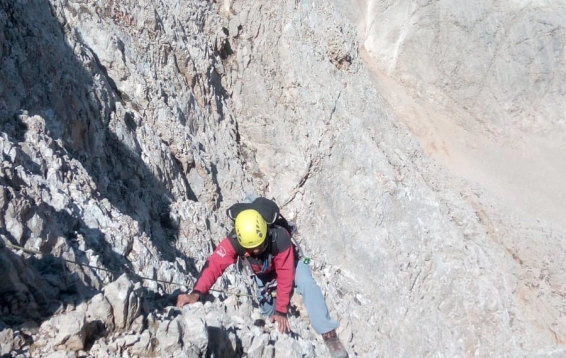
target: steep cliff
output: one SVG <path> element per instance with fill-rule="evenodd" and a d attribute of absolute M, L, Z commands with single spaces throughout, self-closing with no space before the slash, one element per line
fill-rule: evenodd
<path fill-rule="evenodd" d="M 504 2 L 469 5 L 456 2 L 265 2 L 225 1 L 0 0 L 0 106 L 2 162 L 0 180 L 0 265 L 4 274 L 0 282 L 0 354 L 34 356 L 318 357 L 328 354 L 320 338 L 312 330 L 299 296 L 293 299 L 292 335 L 280 335 L 270 323 L 261 324 L 248 277 L 233 266 L 219 282 L 208 301 L 179 310 L 172 307 L 176 294 L 191 288 L 206 257 L 231 227 L 223 210 L 249 193 L 275 198 L 287 216 L 298 224 L 301 242 L 312 259 L 311 269 L 325 294 L 332 315 L 342 322 L 338 332 L 352 356 L 559 356 L 565 354 L 566 317 L 564 190 L 558 182 L 564 172 L 564 36 L 565 10 L 560 5 Z"/>

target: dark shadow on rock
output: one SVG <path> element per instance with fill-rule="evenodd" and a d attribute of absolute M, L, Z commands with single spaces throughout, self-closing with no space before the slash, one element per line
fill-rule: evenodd
<path fill-rule="evenodd" d="M 152 241 L 163 259 L 171 261 L 182 258 L 190 269 L 185 273 L 194 275 L 196 271 L 193 260 L 175 248 L 174 242 L 179 238 L 179 227 L 171 212 L 170 203 L 174 198 L 165 181 L 157 177 L 141 158 L 137 141 L 133 149 L 125 144 L 109 127 L 111 119 L 123 121 L 127 130 L 135 131 L 137 125 L 132 113 L 126 110 L 117 111 L 118 104 L 125 104 L 128 95 L 118 91 L 114 82 L 96 56 L 86 45 L 71 49 L 64 36 L 65 24 L 60 24 L 54 15 L 57 10 L 46 0 L 32 0 L 24 2 L 0 0 L 0 68 L 0 81 L 3 85 L 0 101 L 0 122 L 2 130 L 10 128 L 10 141 L 22 142 L 27 126 L 17 118 L 25 110 L 29 116 L 38 115 L 45 119 L 45 130 L 47 135 L 62 144 L 65 154 L 81 163 L 97 186 L 96 200 L 107 200 L 123 214 L 136 220 L 140 228 Z M 77 262 L 87 264 L 86 250 L 93 250 L 101 259 L 106 268 L 121 272 L 130 267 L 128 260 L 114 251 L 113 245 L 100 230 L 91 228 L 82 219 L 78 208 L 72 206 L 66 210 L 58 210 L 48 204 L 36 202 L 21 189 L 26 183 L 0 180 L 0 185 L 12 188 L 21 200 L 27 200 L 30 204 L 27 215 L 37 215 L 44 223 L 39 233 L 24 232 L 21 238 L 13 238 L 4 227 L 0 231 L 13 244 L 24 243 L 33 235 L 44 239 L 41 245 L 45 253 L 54 248 L 57 238 L 64 237 L 73 251 Z M 48 255 L 28 260 L 50 286 L 62 276 L 68 274 L 67 265 Z M 66 278 L 65 288 L 59 290 L 55 296 L 77 296 L 79 292 L 88 292 L 93 289 L 86 276 Z M 30 158 L 23 155 L 19 159 L 28 173 L 45 176 L 44 170 Z M 191 200 L 197 200 L 188 183 L 184 180 L 186 195 Z M 52 311 L 51 298 L 46 297 L 46 312 Z M 78 235 L 83 236 L 85 247 L 81 246 Z M 176 175 L 181 176 L 182 168 L 176 167 Z M 124 117 L 116 119 L 120 112 Z M 61 171 L 69 169 L 62 166 Z"/>
<path fill-rule="evenodd" d="M 148 305 L 148 310 L 153 311 L 164 312 L 167 307 L 175 307 L 176 303 L 177 296 L 185 292 L 179 289 L 174 290 L 171 294 L 167 294 L 163 295 L 146 288 L 144 290 L 144 297 L 146 298 Z"/>
<path fill-rule="evenodd" d="M 137 220 L 140 227 L 154 242 L 164 259 L 171 261 L 185 256 L 170 244 L 179 238 L 179 226 L 171 216 L 170 206 L 173 196 L 163 178 L 157 178 L 141 158 L 137 141 L 134 148 L 127 147 L 109 127 L 111 120 L 124 122 L 126 128 L 133 131 L 136 126 L 132 113 L 127 110 L 117 111 L 119 102 L 126 108 L 124 100 L 127 95 L 118 91 L 114 82 L 96 56 L 84 43 L 76 53 L 67 44 L 63 31 L 63 27 L 53 15 L 55 11 L 47 0 L 35 0 L 25 3 L 0 0 L 1 5 L 7 16 L 7 24 L 4 31 L 5 49 L 2 60 L 14 65 L 21 81 L 14 92 L 5 91 L 6 108 L 0 108 L 0 116 L 12 117 L 23 108 L 31 115 L 39 114 L 46 122 L 46 130 L 51 138 L 61 140 L 66 152 L 82 164 L 96 184 L 100 199 L 106 199 L 123 213 Z M 186 197 L 197 200 L 189 185 L 185 182 Z M 174 174 L 181 178 L 182 168 L 177 167 Z M 88 71 L 76 57 L 82 58 L 88 66 Z M 0 70 L 0 75 L 4 77 L 9 75 Z M 114 118 L 122 114 L 123 118 Z"/>
<path fill-rule="evenodd" d="M 128 262 L 112 250 L 112 246 L 104 240 L 104 234 L 98 230 L 89 228 L 78 217 L 61 210 L 59 211 L 43 202 L 39 204 L 34 203 L 32 199 L 20 195 L 12 199 L 22 202 L 26 201 L 30 203 L 28 216 L 33 216 L 36 222 L 41 222 L 41 234 L 37 236 L 42 238 L 37 249 L 44 254 L 40 256 L 17 254 L 10 248 L 5 245 L 0 252 L 0 272 L 7 276 L 0 285 L 0 310 L 6 323 L 16 325 L 30 319 L 40 321 L 62 311 L 69 305 L 76 305 L 93 297 L 102 287 L 105 277 L 110 281 L 114 280 L 122 273 L 128 270 Z M 2 226 L 0 233 L 9 244 L 23 247 L 32 234 L 29 230 L 23 232 L 22 237 L 16 238 Z M 101 261 L 99 266 L 108 270 L 100 270 L 88 267 L 89 261 L 82 245 L 98 254 Z M 65 257 L 58 257 L 50 252 L 57 251 L 55 246 L 60 244 L 63 237 L 68 247 L 65 251 Z M 0 185 L 10 184 L 0 179 Z M 81 242 L 78 239 L 78 234 L 82 236 Z"/>
<path fill-rule="evenodd" d="M 235 328 L 233 327 L 227 329 L 223 327 L 208 326 L 209 341 L 205 358 L 217 357 L 224 358 L 239 357 L 243 357 L 243 350 L 242 343 L 238 336 Z"/>
<path fill-rule="evenodd" d="M 106 337 L 108 333 L 105 326 L 103 322 L 99 320 L 93 320 L 95 321 L 88 322 L 85 326 L 85 351 L 89 351 L 97 340 L 101 338 Z"/>
<path fill-rule="evenodd" d="M 129 261 L 115 251 L 115 247 L 105 239 L 105 234 L 99 230 L 91 228 L 82 220 L 79 207 L 72 202 L 61 211 L 42 201 L 38 202 L 28 194 L 27 185 L 13 170 L 5 169 L 0 179 L 0 188 L 7 188 L 10 201 L 18 202 L 20 206 L 19 213 L 23 222 L 28 222 L 33 218 L 34 226 L 26 225 L 18 238 L 14 237 L 4 225 L 0 226 L 0 272 L 9 275 L 16 275 L 11 279 L 0 280 L 0 312 L 3 312 L 3 320 L 12 327 L 28 320 L 40 321 L 48 318 L 52 315 L 63 311 L 70 305 L 74 306 L 93 297 L 101 289 L 104 281 L 113 281 L 124 273 L 129 273 L 133 280 L 140 280 L 139 276 L 135 275 Z M 40 174 L 43 170 L 40 166 L 35 164 L 27 154 L 19 149 L 10 167 L 24 167 L 28 174 Z M 39 257 L 34 255 L 28 256 L 24 263 L 24 256 L 17 254 L 4 244 L 3 240 L 13 245 L 24 247 L 27 242 L 35 238 L 41 238 L 34 248 L 43 254 Z M 86 253 L 88 249 L 96 253 L 100 261 L 95 265 L 101 269 L 92 268 Z M 189 265 L 186 273 L 196 277 L 198 273 L 193 258 L 187 258 Z M 54 251 L 67 253 L 64 258 L 52 255 Z M 59 246 L 64 238 L 65 248 Z"/>

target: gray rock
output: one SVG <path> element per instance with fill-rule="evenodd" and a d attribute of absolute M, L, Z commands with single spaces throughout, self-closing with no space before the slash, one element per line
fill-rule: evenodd
<path fill-rule="evenodd" d="M 12 351 L 14 343 L 14 333 L 12 329 L 8 328 L 5 328 L 0 331 L 0 353 L 3 355 L 9 354 Z"/>
<path fill-rule="evenodd" d="M 230 19 L 229 26 L 229 32 L 230 36 L 235 38 L 239 36 L 241 25 L 239 16 L 234 16 Z"/>
<path fill-rule="evenodd" d="M 311 260 L 313 275 L 323 290 L 332 316 L 341 321 L 340 335 L 352 356 L 427 356 L 432 352 L 446 356 L 529 356 L 562 354 L 566 333 L 561 315 L 564 303 L 564 175 L 563 6 L 557 3 L 476 3 L 463 5 L 457 2 L 313 2 L 177 1 L 145 2 L 30 0 L 24 3 L 0 0 L 0 149 L 0 223 L 2 240 L 43 252 L 40 256 L 0 247 L 2 332 L 13 328 L 10 345 L 28 349 L 24 333 L 37 342 L 59 341 L 59 348 L 79 348 L 82 335 L 95 340 L 88 354 L 99 357 L 150 355 L 189 357 L 204 356 L 325 356 L 327 351 L 310 324 L 301 300 L 294 300 L 290 324 L 300 339 L 277 334 L 269 320 L 260 327 L 252 325 L 258 317 L 251 298 L 233 294 L 253 292 L 248 279 L 235 268 L 228 269 L 209 302 L 178 310 L 171 308 L 175 292 L 190 290 L 207 256 L 232 227 L 223 210 L 250 192 L 276 199 L 286 216 L 298 223 L 301 243 Z M 74 337 L 60 330 L 58 320 L 76 315 Z M 39 343 L 37 356 L 73 355 Z M 14 329 L 31 318 L 42 324 L 38 332 Z M 147 278 L 137 285 L 121 275 L 125 268 Z M 79 317 L 86 313 L 83 334 Z"/>
<path fill-rule="evenodd" d="M 86 318 L 88 323 L 92 326 L 97 326 L 92 324 L 98 322 L 104 326 L 108 331 L 113 331 L 115 327 L 114 324 L 114 320 L 113 307 L 108 300 L 104 295 L 101 293 L 96 295 L 90 300 L 86 314 Z"/>
<path fill-rule="evenodd" d="M 314 355 L 305 354 L 303 351 L 303 347 L 301 346 L 300 342 L 290 337 L 286 337 L 278 340 L 274 346 L 275 353 L 274 357 L 278 358 L 279 357 L 313 357 Z M 313 351 L 309 353 L 314 353 Z"/>
<path fill-rule="evenodd" d="M 153 354 L 154 346 L 152 342 L 152 336 L 148 330 L 144 330 L 141 334 L 136 336 L 138 338 L 136 342 L 134 342 L 129 351 L 133 356 L 144 357 L 150 357 L 154 356 Z"/>
<path fill-rule="evenodd" d="M 259 358 L 268 356 L 272 356 L 273 352 L 268 345 L 269 339 L 269 334 L 262 334 L 253 337 L 250 345 L 244 348 L 247 354 L 247 356 L 255 358 Z"/>
<path fill-rule="evenodd" d="M 49 354 L 50 357 L 61 358 L 76 358 L 77 356 L 78 355 L 74 352 L 57 351 Z"/>
<path fill-rule="evenodd" d="M 112 315 L 114 322 L 114 328 L 117 330 L 129 330 L 132 324 L 142 312 L 143 299 L 140 288 L 132 283 L 125 274 L 112 283 L 104 287 L 104 297 L 112 308 Z M 101 308 L 105 311 L 105 307 Z"/>
<path fill-rule="evenodd" d="M 50 342 L 53 347 L 58 350 L 69 351 L 76 351 L 83 350 L 85 346 L 84 347 L 86 336 L 86 316 L 84 312 L 77 311 L 73 311 L 56 317 L 53 320 L 53 326 L 57 328 L 57 333 L 54 339 Z"/>

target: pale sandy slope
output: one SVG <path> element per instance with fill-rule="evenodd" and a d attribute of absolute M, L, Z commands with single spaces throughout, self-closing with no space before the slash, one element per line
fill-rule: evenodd
<path fill-rule="evenodd" d="M 366 51 L 362 50 L 366 64 L 372 71 L 372 80 L 400 120 L 404 122 L 419 140 L 425 152 L 447 166 L 454 173 L 477 183 L 512 207 L 518 207 L 537 218 L 549 220 L 562 225 L 566 224 L 566 141 L 564 133 L 548 133 L 544 135 L 523 132 L 509 128 L 504 132 L 492 132 L 481 122 L 475 120 L 463 121 L 458 113 L 463 111 L 448 107 L 444 108 L 421 97 L 416 92 L 400 84 L 380 71 Z"/>
<path fill-rule="evenodd" d="M 357 27 L 362 54 L 373 81 L 398 118 L 407 125 L 429 155 L 443 163 L 455 174 L 476 182 L 511 207 L 520 209 L 537 219 L 549 221 L 562 227 L 566 226 L 566 137 L 564 104 L 566 97 L 566 65 L 565 40 L 566 9 L 563 5 L 547 2 L 520 2 L 506 1 L 495 3 L 487 1 L 471 4 L 454 1 L 426 2 L 356 0 L 335 2 Z"/>
<path fill-rule="evenodd" d="M 502 247 L 509 255 L 511 265 L 506 274 L 521 315 L 527 323 L 521 346 L 531 352 L 541 352 L 537 340 L 544 335 L 555 349 L 556 356 L 563 354 L 566 337 L 566 279 L 563 273 L 565 269 L 566 195 L 566 135 L 565 123 L 566 75 L 566 7 L 555 2 L 485 1 L 470 3 L 448 0 L 433 2 L 354 0 L 334 1 L 357 27 L 361 53 L 372 81 L 399 121 L 405 123 L 428 155 L 444 165 L 457 178 L 452 185 L 463 192 L 472 187 L 484 192 L 489 200 L 479 199 L 474 205 L 495 247 Z"/>

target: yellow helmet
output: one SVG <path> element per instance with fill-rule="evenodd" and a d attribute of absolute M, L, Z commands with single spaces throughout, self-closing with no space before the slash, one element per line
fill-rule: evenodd
<path fill-rule="evenodd" d="M 237 238 L 241 246 L 247 249 L 258 247 L 265 241 L 267 234 L 267 224 L 264 218 L 255 210 L 251 209 L 247 209 L 238 214 L 235 220 L 235 229 Z"/>

